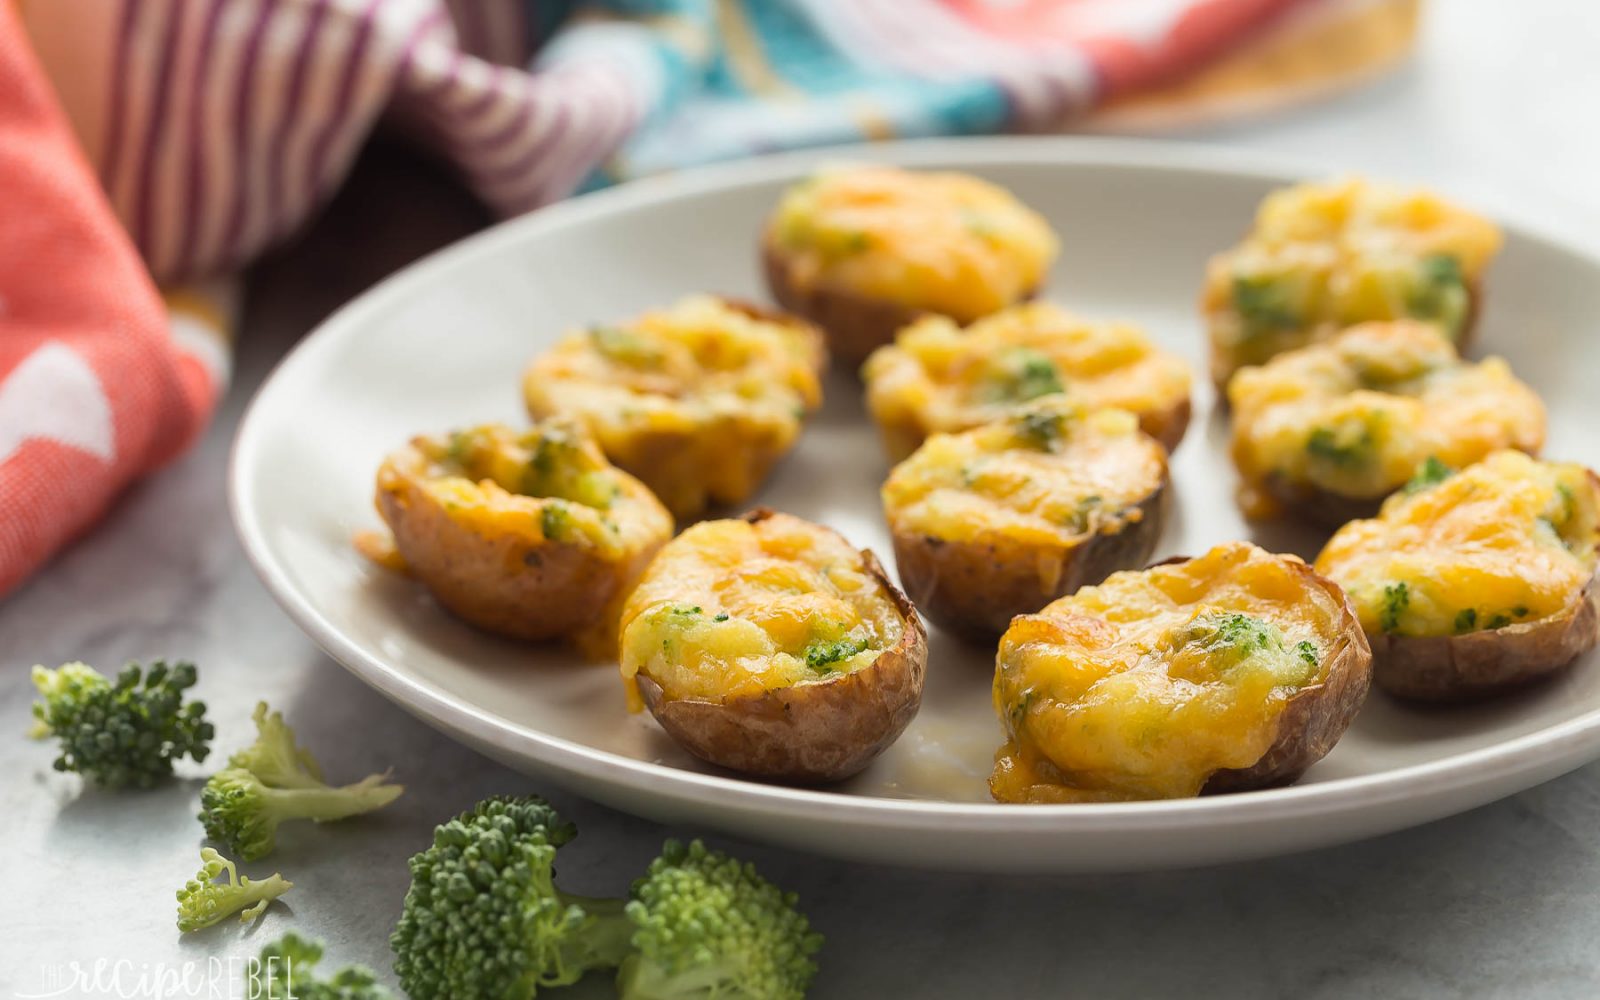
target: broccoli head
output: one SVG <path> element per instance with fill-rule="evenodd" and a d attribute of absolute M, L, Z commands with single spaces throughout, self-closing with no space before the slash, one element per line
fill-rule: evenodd
<path fill-rule="evenodd" d="M 535 996 L 540 987 L 572 984 L 592 969 L 617 967 L 627 953 L 632 930 L 620 900 L 591 900 L 562 893 L 553 883 L 556 852 L 577 833 L 542 798 L 527 796 L 489 798 L 468 812 L 436 828 L 432 845 L 409 860 L 412 882 L 390 943 L 396 955 L 395 970 L 406 993 L 414 1000 L 473 997 L 483 1000 L 522 1000 Z"/>
<path fill-rule="evenodd" d="M 751 865 L 709 849 L 697 840 L 687 845 L 669 840 L 644 877 L 636 882 L 625 912 L 635 926 L 634 953 L 624 961 L 617 981 L 622 1000 L 684 1000 L 713 996 L 730 1000 L 801 1000 L 817 968 L 812 957 L 821 947 L 822 937 L 810 931 L 808 919 L 796 908 L 796 898 L 763 879 Z"/>
<path fill-rule="evenodd" d="M 178 908 L 177 924 L 181 932 L 189 932 L 213 925 L 233 913 L 241 911 L 240 922 L 248 922 L 260 916 L 271 902 L 291 888 L 292 884 L 276 873 L 263 880 L 254 880 L 239 874 L 234 863 L 212 848 L 201 848 L 202 869 L 176 893 Z M 222 881 L 216 881 L 219 875 L 226 876 Z"/>
<path fill-rule="evenodd" d="M 35 665 L 31 675 L 42 700 L 34 704 L 34 737 L 56 736 L 60 752 L 53 765 L 58 771 L 79 773 L 88 780 L 107 787 L 150 787 L 171 774 L 174 761 L 186 755 L 199 762 L 206 758 L 215 728 L 205 720 L 205 704 L 198 701 L 184 703 L 184 692 L 195 684 L 198 675 L 193 663 L 156 661 L 146 671 L 132 663 L 111 681 L 84 663 L 70 663 L 54 670 Z"/>
<path fill-rule="evenodd" d="M 344 967 L 328 979 L 316 979 L 314 967 L 323 957 L 322 945 L 289 932 L 278 941 L 264 947 L 258 959 L 247 967 L 245 996 L 247 1000 L 393 1000 L 391 992 L 377 983 L 375 974 L 371 970 L 358 965 Z"/>
<path fill-rule="evenodd" d="M 753 868 L 695 842 L 686 846 L 670 840 L 626 900 L 593 899 L 566 894 L 554 885 L 555 854 L 576 835 L 544 799 L 529 796 L 491 799 L 436 829 L 432 846 L 410 860 L 412 883 L 391 942 L 402 987 L 413 1000 L 462 997 L 528 1000 L 542 987 L 570 985 L 592 970 L 620 967 L 617 983 L 623 1000 L 681 1000 L 716 997 L 726 1000 L 795 1000 L 802 997 L 816 969 L 811 958 L 822 942 L 795 907 L 795 898 L 762 879 Z"/>
<path fill-rule="evenodd" d="M 231 756 L 228 768 L 213 776 L 202 789 L 200 817 L 208 837 L 223 844 L 246 861 L 262 858 L 274 849 L 277 827 L 284 821 L 298 819 L 330 821 L 370 812 L 390 804 L 404 791 L 402 786 L 389 783 L 386 774 L 373 774 L 353 784 L 335 787 L 323 782 L 320 768 L 308 752 L 296 744 L 294 733 L 278 713 L 270 713 L 262 702 L 253 714 L 259 732 L 255 744 Z"/>

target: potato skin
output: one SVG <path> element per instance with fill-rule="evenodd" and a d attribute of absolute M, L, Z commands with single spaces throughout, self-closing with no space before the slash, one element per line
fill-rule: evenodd
<path fill-rule="evenodd" d="M 1406 636 L 1381 634 L 1370 637 L 1374 655 L 1374 681 L 1381 690 L 1400 699 L 1427 702 L 1463 702 L 1491 697 L 1534 682 L 1561 671 L 1600 641 L 1600 575 L 1596 575 L 1560 612 L 1541 619 L 1452 636 Z"/>
<path fill-rule="evenodd" d="M 1140 429 L 1163 445 L 1169 455 L 1174 452 L 1184 437 L 1192 416 L 1192 399 L 1187 394 L 1183 399 L 1166 410 L 1162 411 L 1140 414 Z"/>
<path fill-rule="evenodd" d="M 1166 479 L 1136 506 L 1143 513 L 1139 520 L 1125 523 L 1117 533 L 1092 533 L 1066 552 L 1056 586 L 1047 588 L 1040 579 L 1036 560 L 1025 547 L 948 541 L 916 532 L 892 530 L 898 573 L 911 601 L 934 622 L 951 631 L 976 639 L 990 639 L 1006 631 L 1015 615 L 1035 613 L 1054 600 L 1101 581 L 1114 572 L 1146 565 L 1160 538 L 1169 502 Z"/>
<path fill-rule="evenodd" d="M 759 694 L 724 700 L 694 698 L 666 699 L 660 685 L 643 672 L 635 678 L 642 698 L 662 728 L 690 753 L 711 763 L 767 780 L 801 784 L 819 784 L 843 780 L 861 771 L 901 734 L 919 710 L 926 670 L 927 633 L 912 603 L 893 585 L 870 550 L 861 550 L 869 574 L 883 586 L 906 624 L 900 641 L 865 668 L 824 681 L 767 690 Z M 753 524 L 773 512 L 762 507 L 743 516 Z"/>
<path fill-rule="evenodd" d="M 1354 497 L 1328 491 L 1310 484 L 1290 482 L 1278 475 L 1269 475 L 1262 483 L 1262 488 L 1275 504 L 1299 519 L 1316 526 L 1334 530 L 1353 520 L 1371 519 L 1377 516 L 1384 501 L 1391 494 L 1387 492 L 1373 497 Z"/>
<path fill-rule="evenodd" d="M 493 633 L 524 640 L 546 640 L 602 626 L 604 617 L 671 534 L 671 517 L 657 505 L 662 527 L 657 540 L 622 559 L 609 559 L 586 545 L 528 537 L 511 531 L 477 532 L 455 520 L 415 477 L 386 467 L 380 474 L 375 502 L 411 575 L 424 583 L 441 605 L 466 622 Z M 644 486 L 632 480 L 630 488 L 644 493 Z"/>
<path fill-rule="evenodd" d="M 770 294 L 785 310 L 807 319 L 823 330 L 831 356 L 857 368 L 876 348 L 893 342 L 896 333 L 928 311 L 817 284 L 807 289 L 795 280 L 788 258 L 768 234 L 762 237 L 760 252 L 763 272 Z M 1021 296 L 1021 300 L 1031 299 L 1039 292 L 1037 286 Z M 978 317 L 962 317 L 964 323 Z"/>
<path fill-rule="evenodd" d="M 1202 789 L 1202 794 L 1225 793 L 1275 787 L 1293 782 L 1331 750 L 1355 718 L 1369 690 L 1372 674 L 1372 650 L 1344 590 L 1306 564 L 1299 562 L 1297 570 L 1312 585 L 1334 596 L 1340 608 L 1335 628 L 1338 641 L 1324 656 L 1328 668 L 1323 681 L 1302 687 L 1290 698 L 1275 722 L 1276 733 L 1267 751 L 1251 767 L 1214 771 Z M 1177 557 L 1156 565 L 1186 562 L 1189 557 Z"/>

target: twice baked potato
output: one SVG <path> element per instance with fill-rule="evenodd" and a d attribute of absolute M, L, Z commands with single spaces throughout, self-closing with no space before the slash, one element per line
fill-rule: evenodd
<path fill-rule="evenodd" d="M 1302 184 L 1274 191 L 1261 203 L 1252 229 L 1239 245 L 1210 259 L 1201 304 L 1211 340 L 1213 377 L 1220 387 L 1240 367 L 1265 363 L 1278 353 L 1321 340 L 1345 327 L 1364 322 L 1410 318 L 1434 322 L 1458 349 L 1463 349 L 1476 321 L 1483 273 L 1501 245 L 1501 234 L 1493 223 L 1426 191 L 1400 189 L 1355 178 Z"/>
<path fill-rule="evenodd" d="M 891 584 L 871 552 L 855 550 L 833 530 L 786 514 L 758 509 L 738 519 L 706 521 L 689 528 L 660 551 L 627 601 L 621 616 L 620 665 L 632 709 L 646 705 L 664 729 L 690 753 L 715 764 L 764 779 L 801 783 L 831 782 L 856 774 L 900 735 L 920 707 L 927 656 L 926 632 L 911 603 Z"/>
<path fill-rule="evenodd" d="M 1050 303 L 1016 305 L 963 328 L 945 317 L 926 317 L 901 331 L 892 345 L 879 348 L 862 367 L 867 403 L 892 461 L 906 457 L 930 434 L 958 432 L 1005 417 L 1020 404 L 1039 397 L 1064 392 L 1076 402 L 1092 407 L 1114 407 L 1135 412 L 1144 431 L 1172 451 L 1183 437 L 1191 413 L 1189 368 L 1180 358 L 1155 346 L 1141 329 L 1128 324 L 1087 322 Z"/>
<path fill-rule="evenodd" d="M 475 626 L 510 637 L 537 640 L 569 635 L 582 640 L 607 634 L 628 588 L 658 549 L 672 537 L 673 521 L 666 509 L 640 481 L 608 464 L 596 443 L 575 422 L 553 418 L 523 432 L 492 423 L 444 436 L 420 436 L 386 458 L 377 474 L 375 502 L 406 570 L 427 586 L 441 605 Z"/>
<path fill-rule="evenodd" d="M 573 332 L 530 365 L 523 380 L 525 402 L 535 418 L 565 413 L 585 424 L 613 463 L 643 480 L 678 519 L 693 517 L 713 505 L 742 504 L 758 488 L 776 462 L 797 442 L 805 417 L 821 404 L 820 374 L 827 364 L 821 333 L 803 320 L 729 300 L 700 294 L 621 324 Z"/>
<path fill-rule="evenodd" d="M 1020 803 L 1115 801 L 1181 797 L 1268 787 L 1293 781 L 1334 746 L 1358 711 L 1369 686 L 1371 655 L 1365 636 L 1342 590 L 1295 557 L 1270 554 L 1246 542 L 1222 545 L 1197 558 L 1176 560 L 1136 572 L 1122 572 L 1013 622 L 1000 641 L 992 696 L 1007 739 L 997 754 L 989 788 L 998 801 Z"/>
<path fill-rule="evenodd" d="M 1240 501 L 1246 515 L 1260 519 L 1287 511 L 1330 526 L 1374 514 L 1383 499 L 1406 483 L 1419 465 L 1431 457 L 1452 467 L 1466 466 L 1499 449 L 1514 448 L 1535 455 L 1544 443 L 1547 412 L 1535 392 L 1514 377 L 1506 361 L 1493 357 L 1477 363 L 1463 361 L 1434 325 L 1413 321 L 1362 324 L 1316 344 L 1282 354 L 1263 366 L 1241 369 L 1229 383 L 1228 395 L 1233 411 L 1232 456 L 1241 476 Z"/>
<path fill-rule="evenodd" d="M 1409 486 L 1386 501 L 1377 519 L 1352 522 L 1336 532 L 1318 557 L 1315 568 L 1344 586 L 1369 637 L 1374 652 L 1374 682 L 1398 697 L 1431 701 L 1465 700 L 1496 694 L 1560 671 L 1600 639 L 1600 586 L 1596 577 L 1600 539 L 1600 479 L 1581 465 L 1539 462 L 1517 451 L 1501 451 L 1455 474 L 1438 461 L 1428 462 Z"/>
<path fill-rule="evenodd" d="M 785 307 L 824 328 L 832 354 L 854 365 L 892 338 L 898 329 L 924 314 L 941 314 L 966 323 L 1032 296 L 1043 282 L 1059 246 L 1048 224 L 1004 189 L 960 173 L 914 172 L 882 164 L 828 168 L 788 188 L 766 225 L 761 244 L 763 267 L 772 296 Z"/>
<path fill-rule="evenodd" d="M 1028 404 L 1006 419 L 955 435 L 936 434 L 893 470 L 881 491 L 902 584 L 916 606 L 934 622 L 966 634 L 994 636 L 1005 630 L 1015 615 L 1037 611 L 1057 598 L 1104 579 L 1112 571 L 1145 566 L 1160 537 L 1168 477 L 1166 449 L 1139 430 L 1137 417 L 1122 410 L 1086 410 L 1058 393 Z"/>

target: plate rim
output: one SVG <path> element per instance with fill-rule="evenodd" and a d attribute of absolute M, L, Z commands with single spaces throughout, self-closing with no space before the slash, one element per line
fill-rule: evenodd
<path fill-rule="evenodd" d="M 1276 155 L 1196 143 L 1084 136 L 992 136 L 920 139 L 823 147 L 768 155 L 647 178 L 578 196 L 502 222 L 437 249 L 378 281 L 323 319 L 272 366 L 244 409 L 230 448 L 226 477 L 229 512 L 246 557 L 264 586 L 297 627 L 358 679 L 451 736 L 532 759 L 582 795 L 588 781 L 623 787 L 639 796 L 713 802 L 720 808 L 772 817 L 809 816 L 826 807 L 830 823 L 923 830 L 928 819 L 957 832 L 1010 831 L 1032 833 L 1139 828 L 1140 832 L 1331 816 L 1412 798 L 1415 788 L 1426 787 L 1430 800 L 1521 772 L 1534 773 L 1600 756 L 1600 706 L 1572 719 L 1485 747 L 1376 773 L 1230 795 L 1115 803 L 1023 804 L 892 797 L 770 784 L 726 774 L 706 773 L 614 753 L 512 722 L 417 678 L 351 640 L 296 587 L 270 546 L 252 494 L 254 458 L 266 433 L 269 401 L 287 379 L 417 280 L 539 233 L 664 201 L 781 180 L 819 162 L 842 158 L 914 164 L 945 163 L 958 170 L 1022 163 L 1119 167 L 1187 174 L 1207 173 L 1277 182 L 1343 172 Z M 1600 273 L 1600 252 L 1493 204 L 1496 221 L 1515 237 L 1582 261 Z"/>

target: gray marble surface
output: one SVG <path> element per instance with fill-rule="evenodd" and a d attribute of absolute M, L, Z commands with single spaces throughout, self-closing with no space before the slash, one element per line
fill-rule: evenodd
<path fill-rule="evenodd" d="M 325 313 L 395 266 L 482 223 L 480 211 L 431 169 L 390 148 L 376 149 L 321 224 L 251 274 L 236 380 L 215 424 L 193 453 L 129 491 L 103 524 L 0 607 L 0 734 L 0 835 L 0 996 L 238 996 L 237 961 L 289 927 L 326 939 L 331 959 L 389 968 L 386 940 L 406 886 L 405 858 L 426 842 L 433 824 L 490 793 L 529 790 L 530 781 L 448 741 L 370 691 L 315 649 L 274 605 L 245 564 L 225 511 L 224 476 L 230 437 L 244 403 L 277 358 Z M 1463 996 L 1600 997 L 1600 764 L 1461 817 L 1358 845 L 1221 869 L 1127 876 L 1027 878 L 969 877 L 848 865 L 719 838 L 801 895 L 828 941 L 814 995 L 828 998 L 1025 996 L 1298 998 Z M 1325 169 L 1356 169 L 1427 181 L 1597 245 L 1600 162 L 1593 107 L 1600 94 L 1600 15 L 1588 2 L 1436 0 L 1421 53 L 1410 67 L 1371 88 L 1284 118 L 1196 131 L 1187 137 L 1297 156 Z M 197 867 L 196 797 L 203 769 L 184 765 L 181 780 L 151 793 L 100 794 L 50 770 L 50 749 L 22 739 L 32 695 L 27 666 L 81 658 L 110 669 L 128 658 L 164 656 L 196 659 L 223 753 L 248 740 L 250 707 L 262 696 L 284 711 L 332 774 L 355 776 L 393 765 L 410 790 L 394 807 L 371 819 L 288 832 L 273 859 L 299 886 L 253 932 L 232 923 L 184 938 L 173 927 L 172 893 Z M 670 831 L 544 788 L 581 829 L 562 874 L 579 892 L 620 892 Z M 71 976 L 73 964 L 87 971 L 104 962 L 105 980 L 85 988 Z M 185 986 L 158 980 L 193 962 Z M 605 983 L 590 982 L 577 995 L 609 996 Z"/>

